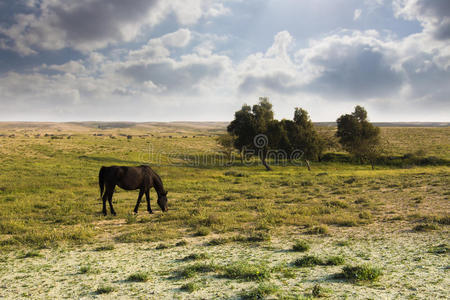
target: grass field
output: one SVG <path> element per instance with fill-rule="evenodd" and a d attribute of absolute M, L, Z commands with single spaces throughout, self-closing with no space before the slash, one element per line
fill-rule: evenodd
<path fill-rule="evenodd" d="M 243 167 L 236 161 L 227 167 L 214 138 L 225 130 L 224 123 L 93 123 L 0 123 L 0 298 L 99 298 L 261 299 L 265 297 L 284 299 L 305 299 L 322 296 L 331 298 L 420 299 L 444 298 L 450 293 L 449 270 L 450 168 L 448 164 L 428 165 L 377 166 L 373 172 L 368 165 L 332 162 L 312 163 L 312 172 L 301 166 L 273 166 L 274 171 L 268 172 L 257 162 Z M 157 208 L 155 192 L 151 192 L 154 214 L 148 215 L 143 204 L 137 216 L 131 214 L 138 194 L 117 189 L 113 199 L 117 216 L 102 216 L 98 184 L 98 170 L 103 165 L 135 165 L 149 163 L 161 176 L 168 191 L 169 211 L 164 214 Z M 387 143 L 386 155 L 435 157 L 450 160 L 450 128 L 404 128 L 382 127 L 382 134 Z M 308 244 L 305 251 L 293 251 L 293 245 Z M 325 127 L 320 130 L 331 136 L 333 127 Z M 297 262 L 309 262 L 303 268 Z"/>

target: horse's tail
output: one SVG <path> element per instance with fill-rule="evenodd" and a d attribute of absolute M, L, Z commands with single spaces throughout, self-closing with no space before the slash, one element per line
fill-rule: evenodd
<path fill-rule="evenodd" d="M 105 167 L 101 167 L 100 171 L 99 172 L 99 178 L 100 194 L 100 198 L 102 198 L 104 190 L 104 175 Z"/>

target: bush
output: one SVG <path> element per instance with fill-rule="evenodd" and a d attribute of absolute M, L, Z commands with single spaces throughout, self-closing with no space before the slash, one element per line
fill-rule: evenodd
<path fill-rule="evenodd" d="M 345 266 L 343 269 L 342 276 L 346 279 L 350 281 L 367 281 L 372 282 L 377 280 L 382 274 L 381 270 L 366 264 L 365 265 L 355 266 Z"/>
<path fill-rule="evenodd" d="M 310 246 L 308 242 L 304 240 L 297 240 L 293 246 L 292 249 L 294 251 L 300 252 L 304 252 L 310 249 Z"/>
<path fill-rule="evenodd" d="M 250 264 L 246 262 L 237 262 L 229 266 L 225 267 L 223 271 L 224 271 L 224 277 L 231 279 L 241 279 L 249 281 L 256 280 L 261 280 L 269 278 L 271 273 L 270 269 L 266 266 L 262 264 Z"/>
<path fill-rule="evenodd" d="M 113 292 L 115 290 L 114 287 L 108 286 L 101 286 L 99 287 L 98 287 L 95 293 L 98 294 L 107 294 Z"/>
<path fill-rule="evenodd" d="M 127 281 L 136 282 L 145 282 L 149 280 L 149 274 L 145 272 L 136 272 L 138 273 L 131 274 L 127 279 Z"/>
<path fill-rule="evenodd" d="M 199 285 L 198 284 L 193 282 L 191 282 L 184 284 L 180 289 L 184 291 L 186 291 L 190 293 L 191 293 L 199 289 Z"/>
<path fill-rule="evenodd" d="M 435 224 L 429 223 L 425 224 L 421 224 L 417 225 L 413 228 L 413 231 L 420 232 L 427 232 L 440 229 L 439 228 L 439 226 Z"/>
<path fill-rule="evenodd" d="M 207 227 L 203 226 L 201 226 L 201 228 L 200 226 L 195 234 L 197 236 L 206 236 L 210 234 L 211 233 L 211 229 Z"/>
<path fill-rule="evenodd" d="M 279 291 L 279 287 L 275 285 L 266 283 L 262 283 L 259 285 L 254 289 L 247 292 L 243 292 L 241 295 L 242 299 L 246 299 L 251 300 L 256 299 L 254 300 L 261 299 L 265 299 L 266 297 L 271 295 Z"/>
<path fill-rule="evenodd" d="M 294 261 L 294 265 L 298 267 L 310 267 L 318 265 L 323 265 L 325 264 L 324 261 L 317 257 L 313 256 L 305 256 L 303 257 L 298 259 Z"/>

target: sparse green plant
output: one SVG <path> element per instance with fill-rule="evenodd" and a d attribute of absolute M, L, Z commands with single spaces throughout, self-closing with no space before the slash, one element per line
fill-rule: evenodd
<path fill-rule="evenodd" d="M 178 242 L 174 245 L 178 247 L 179 246 L 185 246 L 189 243 L 185 240 L 182 240 Z"/>
<path fill-rule="evenodd" d="M 198 228 L 195 234 L 197 236 L 206 236 L 210 234 L 211 233 L 211 229 L 210 228 L 205 226 L 202 226 Z"/>
<path fill-rule="evenodd" d="M 332 266 L 341 265 L 345 263 L 345 259 L 343 257 L 339 256 L 331 256 L 326 259 L 325 264 L 326 265 Z"/>
<path fill-rule="evenodd" d="M 79 270 L 81 274 L 94 274 L 98 273 L 98 270 L 95 269 L 89 264 L 85 265 L 81 265 Z"/>
<path fill-rule="evenodd" d="M 196 260 L 206 259 L 210 258 L 210 255 L 206 253 L 194 253 L 187 256 L 186 256 L 182 259 L 183 261 Z"/>
<path fill-rule="evenodd" d="M 450 253 L 450 247 L 446 244 L 441 244 L 437 246 L 435 246 L 433 247 L 428 250 L 429 253 L 440 254 L 446 254 Z"/>
<path fill-rule="evenodd" d="M 137 221 L 137 215 L 138 214 L 130 213 L 126 215 L 126 223 L 129 224 L 135 224 Z"/>
<path fill-rule="evenodd" d="M 29 251 L 20 256 L 20 258 L 30 258 L 39 257 L 43 257 L 43 256 L 39 251 L 31 250 L 33 251 Z"/>
<path fill-rule="evenodd" d="M 149 274 L 146 272 L 136 272 L 138 273 L 134 273 L 128 276 L 127 281 L 134 282 L 145 282 L 149 280 L 150 278 Z"/>
<path fill-rule="evenodd" d="M 329 229 L 327 225 L 321 224 L 322 225 L 315 226 L 310 229 L 305 233 L 313 235 L 327 234 L 329 233 Z"/>
<path fill-rule="evenodd" d="M 438 230 L 440 229 L 438 225 L 431 223 L 426 223 L 424 224 L 420 224 L 413 227 L 413 231 L 420 232 L 427 232 L 431 231 Z"/>
<path fill-rule="evenodd" d="M 155 248 L 157 250 L 161 250 L 170 248 L 169 247 L 169 245 L 164 243 L 162 243 L 158 244 Z"/>
<path fill-rule="evenodd" d="M 311 293 L 313 297 L 318 298 L 327 297 L 331 294 L 331 290 L 323 287 L 319 284 L 315 284 L 312 290 L 312 293 Z"/>
<path fill-rule="evenodd" d="M 312 267 L 318 265 L 323 265 L 325 264 L 323 260 L 315 256 L 309 255 L 308 256 L 304 256 L 296 260 L 295 260 L 293 264 L 298 267 Z"/>
<path fill-rule="evenodd" d="M 111 286 L 107 286 L 104 285 L 100 286 L 99 286 L 95 292 L 97 294 L 108 294 L 116 290 L 115 289 L 115 288 Z"/>
<path fill-rule="evenodd" d="M 292 248 L 293 251 L 302 252 L 308 251 L 310 249 L 310 245 L 307 241 L 303 240 L 296 240 Z"/>
<path fill-rule="evenodd" d="M 210 240 L 207 244 L 210 246 L 223 245 L 221 244 L 229 243 L 231 240 L 228 238 L 218 237 L 220 238 L 215 238 Z"/>
<path fill-rule="evenodd" d="M 367 264 L 363 264 L 365 265 L 351 266 L 345 266 L 342 270 L 342 277 L 346 279 L 347 280 L 355 282 L 362 281 L 372 282 L 377 280 L 382 274 L 381 270 L 380 269 Z"/>
<path fill-rule="evenodd" d="M 187 292 L 191 293 L 199 289 L 200 287 L 198 283 L 193 282 L 189 282 L 181 286 L 180 289 Z"/>
<path fill-rule="evenodd" d="M 107 251 L 114 250 L 115 246 L 113 244 L 109 244 L 107 245 L 103 245 L 98 247 L 93 250 L 97 251 Z"/>
<path fill-rule="evenodd" d="M 236 262 L 230 265 L 223 268 L 223 273 L 224 277 L 231 279 L 240 279 L 249 281 L 258 280 L 268 279 L 271 275 L 271 270 L 264 264 L 251 264 L 244 261 L 239 261 L 241 262 Z"/>
<path fill-rule="evenodd" d="M 199 273 L 203 273 L 214 272 L 218 271 L 220 268 L 217 266 L 213 264 L 207 263 L 195 263 L 197 264 L 190 265 L 186 267 L 185 267 L 177 272 L 180 277 L 185 278 L 189 278 L 193 277 Z"/>
<path fill-rule="evenodd" d="M 253 300 L 266 299 L 266 296 L 267 297 L 276 293 L 280 290 L 279 287 L 273 284 L 269 283 L 260 283 L 257 287 L 249 291 L 245 291 L 241 293 L 242 300 L 243 299 L 249 300 Z"/>

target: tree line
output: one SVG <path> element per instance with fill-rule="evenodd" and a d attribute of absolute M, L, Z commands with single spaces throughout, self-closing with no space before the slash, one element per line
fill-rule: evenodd
<path fill-rule="evenodd" d="M 300 159 L 310 168 L 309 161 L 320 161 L 327 144 L 326 139 L 320 135 L 314 126 L 306 110 L 299 108 L 295 108 L 293 119 L 275 120 L 272 105 L 266 97 L 260 97 L 258 103 L 252 106 L 244 104 L 241 109 L 235 112 L 234 119 L 227 127 L 227 134 L 219 137 L 218 142 L 227 156 L 230 157 L 235 149 L 239 152 L 241 160 L 246 156 L 258 156 L 267 170 L 271 170 L 267 160 L 278 160 L 291 161 Z M 373 167 L 376 158 L 380 152 L 380 130 L 369 122 L 367 118 L 367 112 L 362 106 L 356 106 L 353 113 L 340 116 L 337 120 L 337 126 L 336 137 L 344 149 L 362 162 L 369 161 Z"/>

